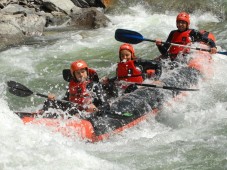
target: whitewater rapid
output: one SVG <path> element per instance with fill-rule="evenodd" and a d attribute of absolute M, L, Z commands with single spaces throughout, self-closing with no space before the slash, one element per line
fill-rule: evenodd
<path fill-rule="evenodd" d="M 13 169 L 22 170 L 76 169 L 144 169 L 208 169 L 227 168 L 226 148 L 227 108 L 227 77 L 226 70 L 227 56 L 217 54 L 213 56 L 214 62 L 214 74 L 213 78 L 204 82 L 200 82 L 198 87 L 201 91 L 191 92 L 182 100 L 165 107 L 157 120 L 152 118 L 131 129 L 127 130 L 119 135 L 113 136 L 108 140 L 95 144 L 87 143 L 81 140 L 68 138 L 53 132 L 47 128 L 34 125 L 24 125 L 18 117 L 12 113 L 16 111 L 33 111 L 40 108 L 44 99 L 35 97 L 20 98 L 7 93 L 6 81 L 11 80 L 17 81 L 37 92 L 45 94 L 52 92 L 59 96 L 64 94 L 67 83 L 63 81 L 61 71 L 69 66 L 71 62 L 77 59 L 85 59 L 90 66 L 96 69 L 101 76 L 108 75 L 113 75 L 118 59 L 118 48 L 121 43 L 114 40 L 114 33 L 117 28 L 134 30 L 141 33 L 146 38 L 154 39 L 159 37 L 165 40 L 171 30 L 176 29 L 175 22 L 176 13 L 151 14 L 142 6 L 129 7 L 130 13 L 108 15 L 112 23 L 106 28 L 101 28 L 97 30 L 64 32 L 58 34 L 58 40 L 53 43 L 48 43 L 29 46 L 14 47 L 0 53 L 0 125 L 0 169 L 8 170 Z M 160 55 L 154 43 L 144 42 L 134 46 L 137 55 L 143 58 L 151 59 Z M 211 13 L 206 13 L 202 15 L 194 13 L 191 17 L 191 27 L 198 28 L 198 24 L 219 23 L 218 19 Z M 48 36 L 36 38 L 45 42 L 54 37 Z M 222 37 L 221 33 L 217 35 L 217 39 Z"/>

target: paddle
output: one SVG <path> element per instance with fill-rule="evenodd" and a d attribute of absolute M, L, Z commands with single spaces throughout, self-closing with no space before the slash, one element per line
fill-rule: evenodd
<path fill-rule="evenodd" d="M 10 93 L 17 96 L 22 97 L 27 97 L 31 95 L 34 95 L 46 98 L 48 98 L 48 96 L 43 94 L 37 93 L 32 91 L 23 85 L 17 82 L 13 81 L 8 81 L 7 83 L 9 90 Z M 64 100 L 55 100 L 57 101 L 67 103 L 72 103 L 72 102 Z M 75 104 L 74 102 L 73 104 Z"/>
<path fill-rule="evenodd" d="M 17 82 L 13 81 L 8 81 L 7 84 L 9 88 L 9 91 L 10 93 L 20 97 L 27 97 L 31 95 L 34 95 L 46 98 L 48 98 L 48 96 L 43 94 L 37 93 L 35 93 L 23 85 Z"/>
<path fill-rule="evenodd" d="M 8 81 L 7 83 L 9 90 L 10 93 L 17 96 L 22 97 L 27 97 L 31 95 L 34 95 L 46 98 L 48 98 L 48 96 L 43 94 L 37 93 L 32 91 L 23 85 L 17 82 L 13 81 Z M 60 102 L 69 103 L 74 104 L 72 105 L 76 106 L 76 103 L 73 103 L 69 101 L 63 100 L 54 100 Z M 78 111 L 79 115 L 84 119 L 85 119 L 85 116 L 82 115 L 80 111 Z M 20 115 L 24 114 L 23 113 L 22 111 L 21 113 L 17 113 Z M 27 114 L 29 113 L 24 113 Z"/>
<path fill-rule="evenodd" d="M 23 85 L 17 82 L 13 81 L 8 81 L 7 83 L 9 92 L 14 95 L 21 97 L 27 97 L 33 95 L 39 96 L 41 97 L 48 98 L 48 96 L 43 94 L 37 93 L 32 91 Z M 64 100 L 55 100 L 58 101 L 67 103 L 71 103 L 71 102 Z"/>
<path fill-rule="evenodd" d="M 117 41 L 133 44 L 137 44 L 144 41 L 155 42 L 157 41 L 155 40 L 153 40 L 145 38 L 139 33 L 134 31 L 122 29 L 117 29 L 115 32 L 115 38 Z M 210 50 L 201 48 L 193 47 L 185 45 L 177 44 L 176 43 L 162 42 L 162 44 L 168 44 L 170 45 L 183 47 L 192 49 L 197 50 L 210 52 Z M 227 52 L 216 52 L 219 54 L 227 55 Z"/>
<path fill-rule="evenodd" d="M 199 91 L 199 89 L 188 89 L 184 88 L 172 87 L 159 85 L 147 84 L 133 83 L 131 83 L 137 85 L 138 86 L 151 87 L 156 88 L 160 88 L 169 90 L 184 91 Z"/>

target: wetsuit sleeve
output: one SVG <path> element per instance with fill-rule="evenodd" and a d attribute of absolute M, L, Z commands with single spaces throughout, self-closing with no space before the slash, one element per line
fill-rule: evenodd
<path fill-rule="evenodd" d="M 176 30 L 172 31 L 171 31 L 165 43 L 166 44 L 160 45 L 162 46 L 158 46 L 157 45 L 158 49 L 162 55 L 166 55 L 170 46 L 170 45 L 173 35 L 175 31 Z"/>
<path fill-rule="evenodd" d="M 65 94 L 63 98 L 61 99 L 64 100 L 69 101 L 69 89 L 68 89 Z"/>
<path fill-rule="evenodd" d="M 140 69 L 142 66 L 142 71 L 143 75 L 145 73 L 146 75 L 148 69 L 149 71 L 150 69 L 155 70 L 155 79 L 158 80 L 162 73 L 162 67 L 161 62 L 152 60 L 150 60 L 139 59 L 135 61 L 135 66 L 139 67 Z"/>
<path fill-rule="evenodd" d="M 41 110 L 47 111 L 49 108 L 58 109 L 60 109 L 64 111 L 68 109 L 73 107 L 74 106 L 70 103 L 72 102 L 63 102 L 59 100 L 51 100 L 47 99 L 46 101 L 45 99 L 43 106 Z"/>
<path fill-rule="evenodd" d="M 102 87 L 104 91 L 104 93 L 107 97 L 108 98 L 114 97 L 118 97 L 118 90 L 116 86 L 115 82 L 117 79 L 117 77 L 112 77 L 114 78 L 109 78 L 108 82 L 107 84 L 103 84 Z"/>
<path fill-rule="evenodd" d="M 106 97 L 104 95 L 103 88 L 102 90 L 102 85 L 99 83 L 92 83 L 92 89 L 93 97 L 94 101 L 93 99 L 93 104 L 100 110 L 109 110 L 110 108 L 110 106 L 106 99 Z"/>
<path fill-rule="evenodd" d="M 197 30 L 192 29 L 190 33 L 191 41 L 194 42 L 203 42 L 207 44 L 212 48 L 215 47 L 216 49 L 216 45 L 215 43 L 211 38 L 210 40 L 207 36 L 203 36 L 203 34 L 202 34 Z"/>
<path fill-rule="evenodd" d="M 98 75 L 95 70 L 91 69 L 89 69 L 89 79 L 93 81 L 94 82 L 99 82 L 99 78 Z"/>
<path fill-rule="evenodd" d="M 117 76 L 114 77 L 109 79 L 109 82 L 113 83 L 117 80 Z"/>

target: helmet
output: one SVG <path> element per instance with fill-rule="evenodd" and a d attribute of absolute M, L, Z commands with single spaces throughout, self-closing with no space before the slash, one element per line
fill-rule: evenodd
<path fill-rule="evenodd" d="M 73 74 L 74 72 L 79 70 L 85 68 L 87 69 L 88 67 L 87 63 L 85 61 L 81 60 L 78 60 L 71 63 L 70 71 L 73 76 Z"/>
<path fill-rule="evenodd" d="M 182 12 L 178 14 L 176 20 L 176 21 L 180 21 L 179 20 L 187 22 L 189 28 L 190 22 L 190 18 L 189 14 L 185 12 Z"/>
<path fill-rule="evenodd" d="M 132 55 L 132 59 L 136 58 L 135 57 L 135 52 L 134 48 L 131 44 L 125 43 L 121 45 L 119 49 L 119 53 L 120 54 L 120 53 L 122 50 L 126 50 L 130 51 Z M 120 55 L 119 55 L 119 56 L 120 56 Z"/>

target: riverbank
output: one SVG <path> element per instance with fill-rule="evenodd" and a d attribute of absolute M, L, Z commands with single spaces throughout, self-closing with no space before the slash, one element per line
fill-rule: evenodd
<path fill-rule="evenodd" d="M 174 0 L 170 2 L 166 0 L 160 2 L 157 0 L 146 0 L 139 2 L 136 0 L 127 0 L 123 1 L 117 0 L 65 0 L 63 4 L 60 0 L 13 0 L 15 1 L 7 0 L 2 0 L 0 3 L 0 51 L 2 51 L 15 46 L 25 45 L 29 44 L 39 37 L 51 33 L 55 33 L 64 31 L 83 30 L 97 29 L 99 28 L 108 26 L 111 22 L 107 15 L 118 15 L 127 11 L 130 13 L 131 9 L 130 8 L 133 4 L 145 6 L 145 10 L 151 13 L 165 13 L 170 15 L 176 11 L 186 11 L 191 14 L 198 13 L 201 15 L 208 12 L 212 12 L 220 22 L 218 23 L 210 23 L 205 29 L 209 31 L 215 30 L 215 34 L 219 36 L 219 27 L 222 27 L 226 20 L 227 3 L 223 0 L 218 3 L 211 0 L 204 4 L 203 0 L 194 1 L 186 3 L 182 0 Z M 221 36 L 217 38 L 223 38 Z"/>
<path fill-rule="evenodd" d="M 4 50 L 13 46 L 24 44 L 33 37 L 42 36 L 44 32 L 49 30 L 54 27 L 56 32 L 57 28 L 59 31 L 66 30 L 91 29 L 95 29 L 107 26 L 110 21 L 104 14 L 106 8 L 109 8 L 114 2 L 114 0 L 97 0 L 93 1 L 77 0 L 64 0 L 64 3 L 58 0 L 36 0 L 32 1 L 20 0 L 13 1 L 5 0 L 0 2 L 0 39 L 1 37 L 0 46 L 0 51 Z"/>

